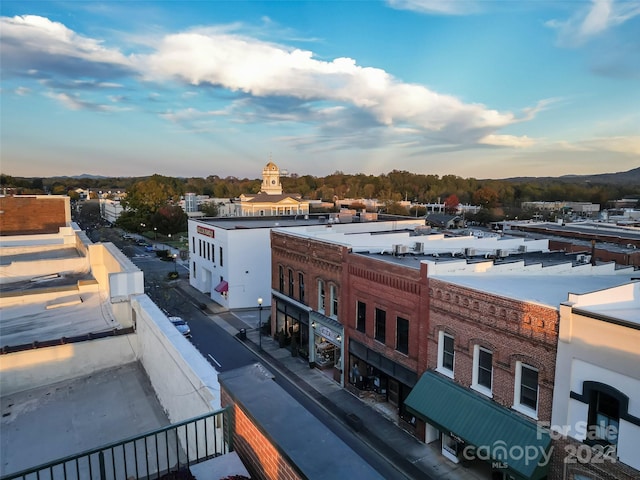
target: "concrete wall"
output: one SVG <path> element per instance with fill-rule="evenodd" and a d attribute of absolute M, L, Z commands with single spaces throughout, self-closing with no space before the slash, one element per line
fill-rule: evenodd
<path fill-rule="evenodd" d="M 41 348 L 8 354 L 0 355 L 0 390 L 3 396 L 30 389 L 55 383 L 91 374 L 97 371 L 114 367 L 136 361 L 136 350 L 137 340 L 136 335 L 131 334 L 50 347 Z"/>
<path fill-rule="evenodd" d="M 138 356 L 150 379 L 158 398 L 169 418 L 173 423 L 220 409 L 221 405 L 217 373 L 189 341 L 182 336 L 161 311 L 145 294 L 134 298 L 132 302 L 137 331 L 139 349 Z"/>

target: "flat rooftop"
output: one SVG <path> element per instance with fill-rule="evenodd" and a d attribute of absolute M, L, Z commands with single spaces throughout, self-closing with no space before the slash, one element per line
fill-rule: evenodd
<path fill-rule="evenodd" d="M 639 275 L 637 274 L 619 275 L 558 275 L 551 273 L 547 275 L 521 275 L 513 274 L 492 276 L 488 275 L 451 275 L 433 276 L 435 279 L 508 298 L 535 303 L 558 309 L 560 304 L 567 301 L 569 293 L 582 294 L 613 288 L 630 282 Z"/>
<path fill-rule="evenodd" d="M 400 255 L 373 253 L 354 253 L 361 255 L 418 270 L 424 261 L 437 268 L 430 268 L 429 278 L 445 281 L 450 283 L 500 296 L 544 305 L 556 308 L 563 302 L 567 301 L 569 293 L 582 294 L 606 289 L 623 285 L 640 278 L 640 273 L 632 268 L 615 269 L 614 264 L 603 264 L 592 268 L 590 264 L 582 264 L 576 260 L 578 254 L 567 254 L 563 252 L 531 252 L 493 259 L 481 257 L 465 258 L 448 253 L 437 256 L 412 254 Z M 483 262 L 491 266 L 474 271 L 473 265 Z"/>
<path fill-rule="evenodd" d="M 70 289 L 59 293 L 51 300 L 38 295 L 26 295 L 21 297 L 22 303 L 2 307 L 0 314 L 0 347 L 21 345 L 57 339 L 107 331 L 121 327 L 112 314 L 111 307 L 105 292 L 97 291 L 84 291 L 80 293 L 76 290 Z"/>
<path fill-rule="evenodd" d="M 160 428 L 170 423 L 156 396 L 151 384 L 141 365 L 137 363 L 131 363 L 82 377 L 1 397 L 0 406 L 2 412 L 0 444 L 0 476 L 34 467 L 34 452 L 37 452 L 37 463 L 41 464 Z"/>
<path fill-rule="evenodd" d="M 218 217 L 190 219 L 192 221 L 209 225 L 228 230 L 241 229 L 274 228 L 299 227 L 317 225 L 327 225 L 333 223 L 330 220 L 331 214 L 328 213 L 324 214 L 316 214 L 278 217 L 274 216 L 266 217 Z M 351 216 L 353 221 L 345 221 L 343 216 L 343 222 L 335 222 L 335 224 L 368 223 L 372 223 L 399 220 L 416 220 L 411 217 L 405 217 L 385 215 L 378 215 L 376 220 L 362 220 L 356 215 Z"/>
<path fill-rule="evenodd" d="M 627 227 L 620 227 L 609 223 L 593 222 L 576 222 L 563 225 L 555 223 L 542 223 L 514 224 L 511 228 L 519 229 L 525 231 L 534 231 L 545 232 L 549 234 L 567 232 L 584 235 L 597 235 L 600 237 L 608 236 L 614 239 L 626 239 L 636 241 L 640 241 L 640 230 Z"/>

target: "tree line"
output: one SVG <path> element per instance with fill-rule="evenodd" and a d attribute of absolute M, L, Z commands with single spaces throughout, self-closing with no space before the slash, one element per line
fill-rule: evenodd
<path fill-rule="evenodd" d="M 325 177 L 292 175 L 281 178 L 284 192 L 297 193 L 308 199 L 330 201 L 347 198 L 375 198 L 383 202 L 407 200 L 417 203 L 440 203 L 451 195 L 456 195 L 461 203 L 474 204 L 493 202 L 506 207 L 513 207 L 527 201 L 575 201 L 596 203 L 606 208 L 607 202 L 631 195 L 640 196 L 640 185 L 585 182 L 578 177 L 573 181 L 564 177 L 539 179 L 511 180 L 481 180 L 450 175 L 441 176 L 411 173 L 407 171 L 394 170 L 384 175 L 347 174 L 337 171 Z M 16 193 L 29 194 L 43 193 L 68 194 L 77 188 L 107 191 L 112 190 L 129 190 L 133 188 L 158 188 L 158 194 L 167 186 L 171 195 L 182 196 L 187 192 L 219 198 L 235 198 L 243 194 L 253 194 L 259 191 L 262 179 L 212 176 L 183 178 L 169 177 L 155 174 L 147 177 L 119 177 L 107 178 L 85 177 L 81 178 L 67 177 L 33 178 L 13 177 L 1 173 L 0 178 L 0 188 L 14 188 Z"/>

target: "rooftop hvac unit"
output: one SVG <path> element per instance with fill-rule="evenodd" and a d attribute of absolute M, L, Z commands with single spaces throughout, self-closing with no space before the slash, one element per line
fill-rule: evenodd
<path fill-rule="evenodd" d="M 518 247 L 518 251 L 521 253 L 525 253 L 527 250 L 527 246 L 525 245 L 521 245 Z"/>
<path fill-rule="evenodd" d="M 496 256 L 502 258 L 506 257 L 510 254 L 509 253 L 506 249 L 498 249 L 496 252 Z"/>
<path fill-rule="evenodd" d="M 465 248 L 465 256 L 470 257 L 472 257 L 476 255 L 476 250 L 473 248 Z"/>
<path fill-rule="evenodd" d="M 414 252 L 417 253 L 423 253 L 424 249 L 424 243 L 422 242 L 416 242 L 414 246 Z"/>
<path fill-rule="evenodd" d="M 577 263 L 582 264 L 586 264 L 590 263 L 591 260 L 591 256 L 590 255 L 582 254 L 578 254 L 576 257 L 576 259 Z"/>
<path fill-rule="evenodd" d="M 409 250 L 407 245 L 406 245 L 397 244 L 393 246 L 394 255 L 403 255 L 409 252 L 407 251 Z"/>

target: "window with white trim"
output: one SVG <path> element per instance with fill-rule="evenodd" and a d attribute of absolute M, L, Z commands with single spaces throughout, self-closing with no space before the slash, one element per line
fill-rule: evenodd
<path fill-rule="evenodd" d="M 472 378 L 472 388 L 479 391 L 484 394 L 491 396 L 492 388 L 492 359 L 493 355 L 491 350 L 475 345 L 474 348 L 473 367 Z"/>
<path fill-rule="evenodd" d="M 537 419 L 538 399 L 539 390 L 538 381 L 538 369 L 518 361 L 516 364 L 516 373 L 514 397 L 514 408 L 522 413 Z"/>
<path fill-rule="evenodd" d="M 438 366 L 437 370 L 444 374 L 453 378 L 455 358 L 454 341 L 454 337 L 442 331 L 439 332 L 438 353 Z"/>

